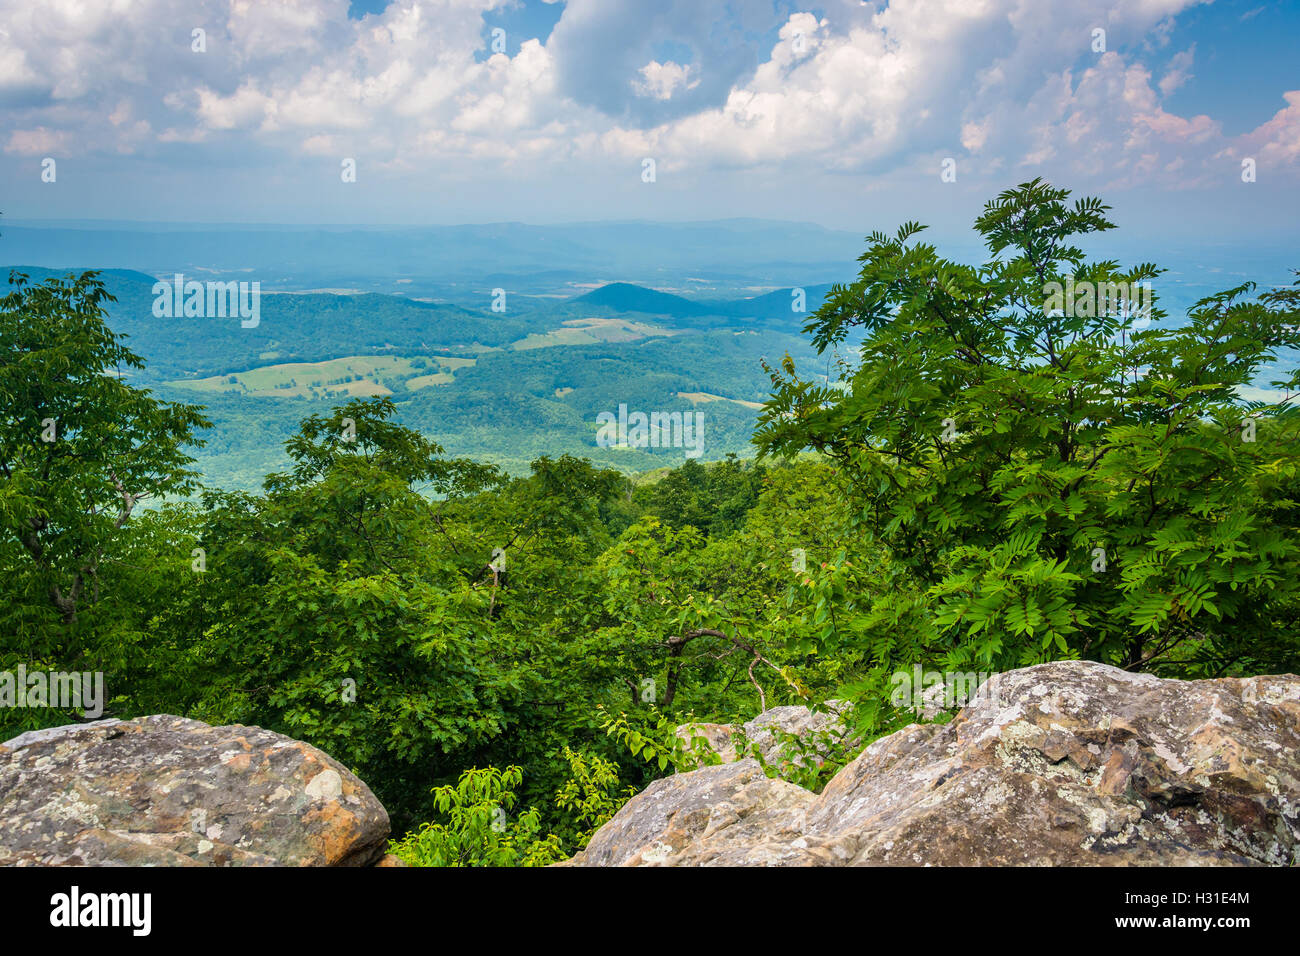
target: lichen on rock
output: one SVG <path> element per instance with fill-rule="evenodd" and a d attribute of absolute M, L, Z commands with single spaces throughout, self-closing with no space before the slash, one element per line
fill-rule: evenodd
<path fill-rule="evenodd" d="M 27 733 L 0 745 L 0 865 L 369 865 L 383 858 L 389 830 L 388 814 L 366 785 L 337 761 L 308 744 L 256 727 L 211 725 L 165 714 L 132 720 L 106 720 Z"/>
<path fill-rule="evenodd" d="M 949 724 L 912 725 L 870 744 L 818 794 L 766 776 L 754 759 L 698 769 L 658 781 L 620 810 L 570 863 L 580 865 L 1283 865 L 1300 863 L 1300 678 L 1290 675 L 1196 681 L 1163 680 L 1091 662 L 1055 662 L 996 675 Z"/>

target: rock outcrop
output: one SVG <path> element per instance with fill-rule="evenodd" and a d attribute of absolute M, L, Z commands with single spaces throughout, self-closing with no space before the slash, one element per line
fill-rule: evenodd
<path fill-rule="evenodd" d="M 739 727 L 724 724 L 696 722 L 677 727 L 676 733 L 689 747 L 693 739 L 699 738 L 726 763 L 738 760 L 756 746 L 765 763 L 775 766 L 791 763 L 802 765 L 807 758 L 819 765 L 848 734 L 848 729 L 839 713 L 847 707 L 844 701 L 826 701 L 826 709 L 815 712 L 806 707 L 789 705 L 769 708 Z M 790 748 L 787 741 L 791 736 L 802 741 L 802 748 Z"/>
<path fill-rule="evenodd" d="M 592 839 L 571 865 L 1293 865 L 1300 861 L 1300 678 L 1292 675 L 1185 682 L 1160 679 L 1089 662 L 1058 662 L 996 675 L 950 723 L 913 725 L 872 743 L 818 794 L 766 777 L 753 759 L 706 767 L 657 781 L 627 804 Z"/>
<path fill-rule="evenodd" d="M 308 744 L 256 727 L 232 726 L 216 727 L 181 717 L 158 715 L 132 720 L 106 720 L 27 733 L 0 745 L 0 865 L 371 865 L 383 858 L 389 831 L 388 814 L 366 785 L 337 761 Z"/>

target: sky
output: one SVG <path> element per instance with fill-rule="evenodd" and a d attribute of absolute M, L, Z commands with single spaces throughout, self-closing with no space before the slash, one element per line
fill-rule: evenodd
<path fill-rule="evenodd" d="M 1111 203 L 1117 221 L 1140 237 L 1202 237 L 1235 244 L 1294 240 L 1300 185 L 1300 2 L 1159 0 L 825 0 L 813 6 L 785 0 L 119 0 L 0 0 L 0 209 L 5 221 L 108 220 L 322 224 L 558 223 L 609 220 L 784 219 L 864 232 L 914 218 L 945 229 L 968 228 L 984 200 L 1035 176 Z"/>

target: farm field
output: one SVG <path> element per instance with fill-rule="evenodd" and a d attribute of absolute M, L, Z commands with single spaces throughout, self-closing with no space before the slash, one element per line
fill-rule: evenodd
<path fill-rule="evenodd" d="M 748 408 L 756 410 L 762 408 L 763 404 L 759 402 L 728 398 L 723 396 L 701 391 L 695 392 L 677 392 L 676 397 L 688 400 L 694 404 L 701 404 L 721 401 L 730 402 Z"/>
<path fill-rule="evenodd" d="M 320 398 L 339 398 L 391 395 L 393 390 L 387 383 L 399 380 L 414 388 L 451 383 L 454 370 L 476 364 L 473 358 L 453 357 L 346 356 L 334 359 L 310 363 L 288 363 L 264 366 L 240 372 L 194 380 L 177 380 L 166 383 L 173 386 L 204 392 L 236 393 L 252 397 L 282 398 L 287 397 Z"/>
<path fill-rule="evenodd" d="M 632 342 L 651 337 L 679 335 L 680 331 L 646 323 L 617 318 L 590 317 L 563 321 L 562 328 L 531 334 L 508 347 L 520 351 L 547 347 Z"/>

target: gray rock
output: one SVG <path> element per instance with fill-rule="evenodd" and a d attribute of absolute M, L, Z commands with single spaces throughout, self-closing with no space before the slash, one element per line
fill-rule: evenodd
<path fill-rule="evenodd" d="M 692 865 L 743 865 L 810 864 L 822 861 L 795 844 L 813 795 L 792 783 L 766 777 L 756 760 L 747 759 L 718 766 L 711 766 L 655 781 L 632 801 L 638 806 L 630 813 L 631 803 L 599 830 L 583 851 L 569 863 L 582 866 L 628 866 L 676 864 L 684 852 L 689 854 Z"/>
<path fill-rule="evenodd" d="M 1056 662 L 997 675 L 949 724 L 913 725 L 872 743 L 818 794 L 762 776 L 754 760 L 705 768 L 660 780 L 629 802 L 597 834 L 571 865 L 882 865 L 1294 865 L 1300 861 L 1300 678 L 1293 675 L 1186 682 L 1160 679 L 1089 662 Z"/>
<path fill-rule="evenodd" d="M 830 754 L 834 746 L 846 738 L 848 730 L 839 714 L 848 708 L 844 701 L 826 701 L 827 710 L 814 712 L 803 706 L 792 705 L 770 708 L 742 726 L 744 739 L 757 746 L 766 763 L 779 766 L 787 762 L 802 767 L 809 756 L 820 766 Z M 788 748 L 785 738 L 791 736 L 799 738 L 808 750 L 806 755 L 795 748 Z"/>
<path fill-rule="evenodd" d="M 383 857 L 389 830 L 388 814 L 363 782 L 336 761 L 308 744 L 257 727 L 216 727 L 180 717 L 158 715 L 127 721 L 110 720 L 30 732 L 0 746 L 0 865 L 370 865 Z"/>
<path fill-rule="evenodd" d="M 66 725 L 24 732 L 0 745 L 14 751 L 39 742 L 48 741 L 76 733 L 84 728 L 112 726 L 120 722 L 115 718 L 107 718 L 100 720 L 70 725 Z"/>
<path fill-rule="evenodd" d="M 697 740 L 702 740 L 705 752 L 711 750 L 719 756 L 723 763 L 730 763 L 740 758 L 743 740 L 737 733 L 737 728 L 731 725 L 715 723 L 694 722 L 678 726 L 674 733 L 690 749 Z"/>
<path fill-rule="evenodd" d="M 791 763 L 801 766 L 809 756 L 819 765 L 827 758 L 836 742 L 846 738 L 848 730 L 840 714 L 848 706 L 842 701 L 826 701 L 827 710 L 815 712 L 804 706 L 790 705 L 769 708 L 739 727 L 731 725 L 699 722 L 682 725 L 676 729 L 676 735 L 689 746 L 693 738 L 699 737 L 726 763 L 736 761 L 750 752 L 751 745 L 756 745 L 765 763 L 775 766 Z M 787 745 L 787 738 L 791 736 L 799 738 L 808 749 L 806 755 Z"/>

